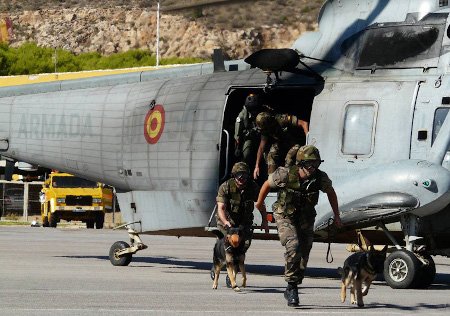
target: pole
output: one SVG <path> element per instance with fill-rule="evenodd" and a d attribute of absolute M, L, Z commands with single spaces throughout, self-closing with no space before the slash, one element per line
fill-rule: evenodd
<path fill-rule="evenodd" d="M 159 47 L 160 29 L 160 1 L 158 1 L 157 4 L 157 26 L 156 51 L 156 65 L 158 68 L 159 64 Z"/>
<path fill-rule="evenodd" d="M 54 58 L 53 56 L 54 62 L 54 72 L 56 75 L 57 71 L 57 49 L 55 45 L 54 50 Z"/>
<path fill-rule="evenodd" d="M 29 184 L 28 182 L 24 182 L 23 201 L 23 219 L 25 222 L 28 221 L 28 213 L 29 195 Z"/>

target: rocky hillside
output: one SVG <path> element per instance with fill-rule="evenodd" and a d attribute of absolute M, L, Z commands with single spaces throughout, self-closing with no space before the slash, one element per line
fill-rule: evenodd
<path fill-rule="evenodd" d="M 222 48 L 230 58 L 241 58 L 258 49 L 289 47 L 302 31 L 315 29 L 316 17 L 323 1 L 301 0 L 280 0 L 224 1 L 207 5 L 196 5 L 196 0 L 184 1 L 194 6 L 180 10 L 180 1 L 161 0 L 162 14 L 160 24 L 160 51 L 162 56 L 193 57 L 209 58 L 214 48 Z M 9 16 L 13 24 L 13 36 L 9 43 L 15 47 L 27 41 L 33 41 L 42 46 L 59 47 L 78 53 L 97 51 L 103 54 L 108 54 L 140 48 L 156 52 L 156 24 L 155 1 L 145 0 L 133 0 L 129 1 L 115 0 L 108 1 L 44 0 L 27 1 L 9 0 L 0 4 L 1 17 Z M 173 6 L 178 3 L 178 7 Z"/>

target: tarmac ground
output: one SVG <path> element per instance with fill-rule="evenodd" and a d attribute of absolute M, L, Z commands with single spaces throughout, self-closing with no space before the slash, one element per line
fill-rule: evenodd
<path fill-rule="evenodd" d="M 437 273 L 434 284 L 427 290 L 396 290 L 389 287 L 382 279 L 374 282 L 368 294 L 364 299 L 365 307 L 361 309 L 349 303 L 349 293 L 345 303 L 339 302 L 340 282 L 337 269 L 349 254 L 341 244 L 331 244 L 332 264 L 326 261 L 327 244 L 315 243 L 311 255 L 306 277 L 299 289 L 301 305 L 297 308 L 288 307 L 283 295 L 286 284 L 283 279 L 284 263 L 284 250 L 278 241 L 268 241 L 254 240 L 247 254 L 246 265 L 248 273 L 247 287 L 239 293 L 227 288 L 225 283 L 226 271 L 222 270 L 218 290 L 213 290 L 211 276 L 213 238 L 173 237 L 141 235 L 143 241 L 149 248 L 135 254 L 129 266 L 123 267 L 112 266 L 108 257 L 109 248 L 117 240 L 129 241 L 125 230 L 88 230 L 81 226 L 53 228 L 18 226 L 14 227 L 0 226 L 0 315 L 141 315 L 222 315 L 230 314 L 263 315 L 292 314 L 337 315 L 382 314 L 394 315 L 405 314 L 449 315 L 450 311 L 450 259 L 445 257 L 435 257 Z"/>

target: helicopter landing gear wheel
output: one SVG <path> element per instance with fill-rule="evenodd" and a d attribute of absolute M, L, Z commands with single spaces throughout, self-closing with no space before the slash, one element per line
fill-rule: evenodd
<path fill-rule="evenodd" d="M 392 252 L 385 261 L 384 266 L 384 277 L 386 281 L 390 287 L 396 289 L 401 289 L 412 288 L 416 285 L 416 281 L 420 276 L 420 263 L 416 256 L 411 252 L 403 249 Z"/>
<path fill-rule="evenodd" d="M 121 241 L 116 241 L 111 247 L 109 253 L 109 258 L 112 265 L 117 266 L 128 266 L 132 259 L 132 255 L 133 254 L 129 253 L 120 254 L 121 251 L 130 247 L 127 242 Z"/>

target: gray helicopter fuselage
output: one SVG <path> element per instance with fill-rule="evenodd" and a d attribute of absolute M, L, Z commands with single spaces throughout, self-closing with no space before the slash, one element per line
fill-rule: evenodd
<path fill-rule="evenodd" d="M 318 147 L 324 160 L 320 168 L 330 176 L 338 196 L 343 222 L 350 225 L 370 226 L 380 220 L 395 221 L 405 214 L 431 218 L 430 223 L 436 226 L 440 218 L 450 218 L 449 204 L 450 174 L 449 169 L 450 115 L 450 80 L 448 76 L 450 60 L 449 4 L 440 6 L 438 1 L 366 1 L 326 1 L 319 17 L 319 31 L 303 35 L 294 45 L 301 53 L 319 59 L 310 64 L 307 58 L 300 58 L 324 80 L 306 70 L 301 74 L 279 72 L 279 80 L 268 82 L 265 73 L 258 69 L 249 69 L 240 62 L 231 63 L 235 71 L 213 72 L 211 65 L 138 73 L 93 79 L 16 87 L 0 88 L 0 142 L 3 156 L 13 159 L 69 172 L 89 179 L 116 186 L 124 223 L 133 221 L 136 231 L 150 233 L 161 232 L 200 235 L 214 207 L 218 184 L 229 176 L 232 163 L 234 121 L 248 93 L 261 93 L 276 111 L 281 112 L 287 109 L 309 120 L 310 126 L 307 142 Z M 322 194 L 317 209 L 316 229 L 321 229 L 332 215 L 327 199 Z M 409 55 L 394 46 L 397 42 L 414 52 Z M 449 226 L 440 224 L 439 231 L 445 232 Z M 268 204 L 275 199 L 273 195 L 268 198 Z M 260 220 L 256 211 L 256 223 Z"/>

